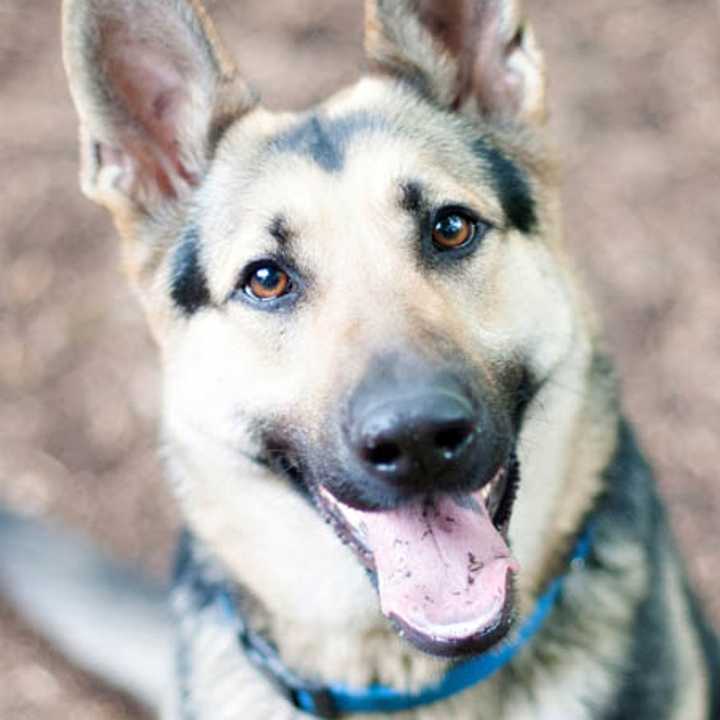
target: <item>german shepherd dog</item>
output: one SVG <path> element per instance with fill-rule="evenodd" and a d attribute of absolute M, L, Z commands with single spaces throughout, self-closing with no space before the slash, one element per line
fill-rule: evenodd
<path fill-rule="evenodd" d="M 170 720 L 287 720 L 315 715 L 457 720 L 718 720 L 718 648 L 689 589 L 648 469 L 619 410 L 615 380 L 592 312 L 563 252 L 556 165 L 546 134 L 545 67 L 520 0 L 367 0 L 365 38 L 369 69 L 363 79 L 302 114 L 272 113 L 263 107 L 226 54 L 200 0 L 64 0 L 64 58 L 80 122 L 83 192 L 110 210 L 122 239 L 126 271 L 142 302 L 164 367 L 163 455 L 187 525 L 172 594 L 175 622 L 165 610 L 165 595 L 141 589 L 135 578 L 110 570 L 83 544 L 6 513 L 1 524 L 1 573 L 6 591 L 73 656 L 155 706 Z M 73 588 L 56 571 L 58 554 L 72 559 Z"/>

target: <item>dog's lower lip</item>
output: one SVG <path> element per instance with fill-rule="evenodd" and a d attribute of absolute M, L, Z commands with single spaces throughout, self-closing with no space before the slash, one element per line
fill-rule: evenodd
<path fill-rule="evenodd" d="M 333 528 L 336 534 L 342 543 L 352 548 L 363 565 L 371 572 L 375 572 L 375 566 L 372 551 L 364 544 L 363 537 L 367 534 L 363 530 L 362 524 L 357 529 L 350 525 L 338 510 L 338 502 L 332 494 L 322 485 L 311 485 L 311 493 L 321 514 Z"/>

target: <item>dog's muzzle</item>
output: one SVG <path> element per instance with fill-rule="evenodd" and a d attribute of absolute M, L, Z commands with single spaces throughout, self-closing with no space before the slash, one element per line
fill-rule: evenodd
<path fill-rule="evenodd" d="M 481 373 L 393 357 L 377 361 L 351 395 L 332 449 L 313 463 L 306 451 L 310 471 L 306 483 L 317 507 L 375 578 L 382 610 L 404 636 L 423 650 L 436 654 L 454 656 L 481 651 L 507 633 L 511 612 L 511 580 L 518 567 L 504 537 L 518 479 L 511 411 L 473 380 Z"/>

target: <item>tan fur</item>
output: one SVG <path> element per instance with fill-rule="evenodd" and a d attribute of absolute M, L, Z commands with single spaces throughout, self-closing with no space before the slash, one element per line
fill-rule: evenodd
<path fill-rule="evenodd" d="M 613 379 L 600 366 L 596 323 L 563 254 L 555 162 L 545 134 L 545 66 L 519 2 L 455 3 L 470 12 L 473 54 L 469 57 L 447 39 L 457 28 L 432 31 L 438 3 L 418 3 L 428 24 L 411 12 L 417 3 L 367 0 L 366 45 L 375 72 L 314 110 L 329 119 L 358 112 L 378 113 L 384 124 L 361 132 L 349 144 L 341 173 L 330 174 L 303 155 L 264 152 L 268 139 L 302 121 L 305 115 L 273 114 L 260 106 L 231 63 L 198 0 L 157 2 L 156 13 L 174 17 L 168 42 L 174 53 L 165 89 L 178 95 L 177 157 L 158 141 L 167 131 L 164 118 L 127 124 L 127 108 L 104 107 L 93 60 L 100 51 L 86 13 L 113 6 L 135 16 L 146 0 L 65 0 L 65 62 L 81 119 L 82 181 L 87 194 L 110 209 L 124 242 L 127 271 L 138 290 L 161 350 L 164 373 L 163 447 L 170 478 L 189 526 L 261 605 L 252 618 L 276 638 L 284 661 L 310 675 L 358 686 L 377 681 L 414 689 L 438 677 L 448 665 L 403 644 L 378 611 L 377 597 L 356 560 L 310 506 L 271 472 L 254 462 L 256 437 L 250 420 L 259 415 L 303 427 L 310 438 L 322 440 L 339 398 L 351 391 L 377 352 L 390 348 L 434 355 L 427 338 L 461 348 L 480 367 L 489 388 L 497 393 L 506 360 L 522 356 L 545 382 L 526 418 L 519 445 L 523 479 L 509 534 L 522 570 L 518 579 L 518 607 L 523 614 L 556 571 L 580 522 L 601 489 L 600 475 L 615 450 L 618 417 Z M 628 598 L 639 598 L 648 583 L 635 556 L 618 545 L 606 549 L 624 577 L 621 597 L 611 584 L 601 600 L 570 579 L 569 595 L 604 608 L 580 633 L 598 650 L 595 658 L 571 654 L 546 667 L 529 655 L 520 671 L 533 693 L 506 693 L 506 673 L 442 706 L 396 716 L 418 720 L 489 718 L 583 720 L 587 714 L 575 691 L 586 682 L 589 696 L 606 699 L 614 688 L 604 663 L 627 650 Z M 298 716 L 215 629 L 210 617 L 189 618 L 194 636 L 192 686 L 200 717 L 289 720 Z M 497 227 L 462 273 L 428 273 L 417 265 L 408 238 L 413 231 L 407 216 L 398 211 L 400 183 L 418 178 L 437 202 L 464 202 Z M 273 251 L 266 224 L 280 212 L 300 239 L 297 262 L 313 271 L 313 295 L 292 324 L 227 301 L 246 262 Z M 505 224 L 500 198 L 466 142 L 481 133 L 522 167 L 534 192 L 539 218 L 532 240 Z M 212 304 L 187 318 L 170 301 L 171 250 L 189 221 L 197 225 Z M 684 656 L 689 674 L 697 662 L 696 642 L 686 639 Z M 688 689 L 686 720 L 699 716 L 694 703 L 702 688 Z M 151 148 L 152 178 L 133 142 Z M 675 585 L 670 597 L 679 626 L 684 610 Z M 425 82 L 426 99 L 395 78 Z M 151 23 L 141 31 L 149 43 L 162 31 Z M 182 92 L 175 87 L 174 71 L 186 80 Z M 165 717 L 177 718 L 172 699 Z"/>

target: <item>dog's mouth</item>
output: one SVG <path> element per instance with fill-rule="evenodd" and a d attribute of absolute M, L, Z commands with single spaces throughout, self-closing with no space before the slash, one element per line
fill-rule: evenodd
<path fill-rule="evenodd" d="M 310 488 L 319 511 L 332 525 L 340 539 L 351 547 L 374 579 L 379 593 L 382 611 L 396 626 L 400 634 L 425 652 L 443 656 L 457 656 L 482 652 L 505 635 L 510 626 L 512 602 L 512 578 L 519 568 L 508 545 L 506 534 L 518 482 L 518 466 L 514 459 L 497 471 L 492 480 L 479 490 L 467 493 L 428 494 L 414 498 L 391 510 L 358 510 L 343 503 L 321 484 Z"/>

